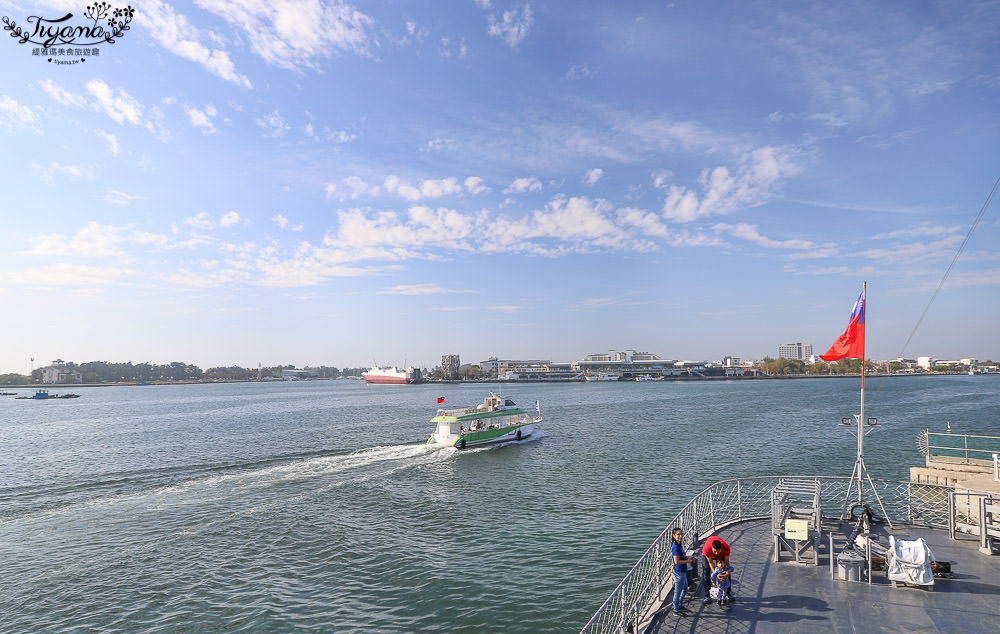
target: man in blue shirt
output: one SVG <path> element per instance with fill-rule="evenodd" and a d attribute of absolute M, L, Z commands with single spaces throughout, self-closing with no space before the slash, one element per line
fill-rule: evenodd
<path fill-rule="evenodd" d="M 684 532 L 679 528 L 674 528 L 672 532 L 672 542 L 674 594 L 672 615 L 678 617 L 683 616 L 682 611 L 688 610 L 681 605 L 687 592 L 688 584 L 687 574 L 688 574 L 687 564 L 695 563 L 697 559 L 691 558 L 687 558 L 683 548 L 682 543 Z"/>

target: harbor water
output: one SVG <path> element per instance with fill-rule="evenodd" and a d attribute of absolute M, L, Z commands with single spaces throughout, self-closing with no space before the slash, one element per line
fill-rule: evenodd
<path fill-rule="evenodd" d="M 505 385 L 503 391 L 529 410 L 539 400 L 544 420 L 532 440 L 467 451 L 425 445 L 439 396 L 451 407 L 476 404 L 494 385 L 367 386 L 355 381 L 73 388 L 82 398 L 46 402 L 0 399 L 0 631 L 204 632 L 575 632 L 585 623 L 672 517 L 702 488 L 722 478 L 761 475 L 850 475 L 857 443 L 839 421 L 859 410 L 858 378 Z M 924 464 L 915 439 L 925 429 L 1000 436 L 1000 379 L 988 376 L 869 378 L 866 382 L 866 415 L 878 418 L 879 430 L 866 438 L 866 461 L 873 477 L 906 480 L 909 467 Z"/>

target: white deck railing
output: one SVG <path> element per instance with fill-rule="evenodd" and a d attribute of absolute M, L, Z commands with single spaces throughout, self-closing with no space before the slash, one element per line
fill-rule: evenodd
<path fill-rule="evenodd" d="M 806 478 L 820 480 L 823 515 L 828 519 L 840 519 L 851 512 L 847 502 L 851 478 L 822 476 L 769 476 L 726 480 L 712 485 L 693 498 L 667 526 L 581 631 L 588 634 L 635 632 L 659 603 L 666 584 L 672 583 L 671 530 L 677 526 L 685 531 L 685 548 L 692 549 L 695 544 L 724 526 L 737 522 L 770 517 L 770 492 L 782 478 Z M 949 494 L 955 491 L 953 487 L 901 481 L 872 480 L 890 522 L 948 530 L 953 522 L 953 507 L 949 503 Z M 878 518 L 882 511 L 867 488 L 865 498 Z"/>

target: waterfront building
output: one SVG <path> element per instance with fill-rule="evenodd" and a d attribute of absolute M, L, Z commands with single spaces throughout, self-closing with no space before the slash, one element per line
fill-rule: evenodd
<path fill-rule="evenodd" d="M 690 373 L 691 368 L 685 368 L 682 363 L 675 360 L 662 359 L 658 355 L 647 352 L 638 352 L 633 350 L 621 351 L 610 350 L 606 353 L 589 354 L 575 364 L 579 371 L 586 375 L 613 374 L 624 380 L 634 379 L 643 376 L 680 376 Z M 700 362 L 696 365 L 704 369 L 704 363 Z"/>
<path fill-rule="evenodd" d="M 41 375 L 41 382 L 44 384 L 63 384 L 82 383 L 82 374 L 77 370 L 68 366 L 66 362 L 61 359 L 55 359 L 51 365 L 40 369 Z"/>
<path fill-rule="evenodd" d="M 813 356 L 812 343 L 807 343 L 798 342 L 796 343 L 782 344 L 778 346 L 778 357 L 793 360 L 808 362 L 809 358 Z"/>
<path fill-rule="evenodd" d="M 442 356 L 441 364 L 443 376 L 447 379 L 459 378 L 461 368 L 460 355 L 456 354 L 446 354 Z"/>

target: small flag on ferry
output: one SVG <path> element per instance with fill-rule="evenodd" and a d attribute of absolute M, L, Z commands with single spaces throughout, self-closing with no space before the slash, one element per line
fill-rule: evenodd
<path fill-rule="evenodd" d="M 834 361 L 846 358 L 864 359 L 865 300 L 863 292 L 857 300 L 852 311 L 847 329 L 834 343 L 826 353 L 819 357 L 827 361 Z"/>
<path fill-rule="evenodd" d="M 440 404 L 444 403 L 445 401 L 445 397 L 438 397 L 437 399 L 437 403 Z"/>

